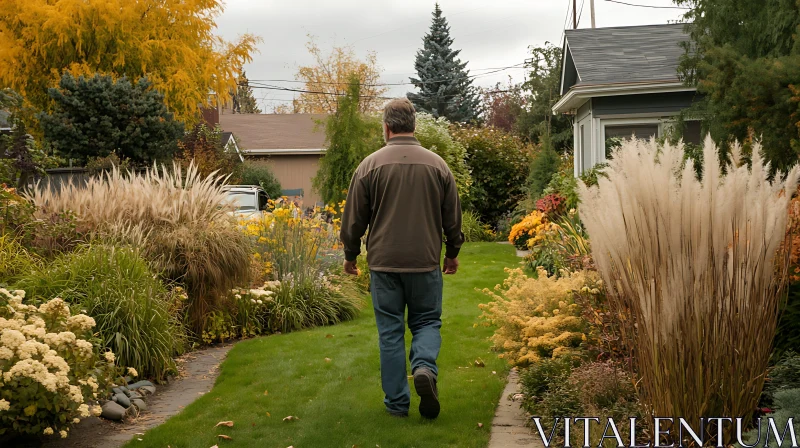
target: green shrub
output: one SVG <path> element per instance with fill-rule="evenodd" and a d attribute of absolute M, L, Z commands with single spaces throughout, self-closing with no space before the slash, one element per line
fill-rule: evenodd
<path fill-rule="evenodd" d="M 565 382 L 574 368 L 580 365 L 580 359 L 572 356 L 566 356 L 555 358 L 544 358 L 530 365 L 530 367 L 523 369 L 520 375 L 520 381 L 522 392 L 525 396 L 526 407 L 529 412 L 535 413 L 532 404 L 550 390 L 551 387 Z"/>
<path fill-rule="evenodd" d="M 452 136 L 449 129 L 451 124 L 443 117 L 436 118 L 426 113 L 417 113 L 415 135 L 421 145 L 439 155 L 447 164 L 454 176 L 461 201 L 464 207 L 469 206 L 474 199 L 471 195 L 471 187 L 473 180 L 470 175 L 470 169 L 466 163 L 467 154 L 465 147 Z"/>
<path fill-rule="evenodd" d="M 760 404 L 768 407 L 773 405 L 774 396 L 779 391 L 789 389 L 800 389 L 800 355 L 791 349 L 782 353 L 775 364 L 769 370 L 762 395 Z"/>
<path fill-rule="evenodd" d="M 800 388 L 781 390 L 774 394 L 774 403 L 775 411 L 765 416 L 774 419 L 774 423 L 779 433 L 783 433 L 789 421 L 793 421 L 794 435 L 800 435 L 800 422 L 798 422 L 798 415 L 800 415 Z M 792 446 L 792 438 L 787 430 L 782 444 L 778 445 L 767 420 L 762 418 L 760 425 L 761 430 L 760 439 L 757 428 L 746 435 L 745 441 L 749 446 L 757 445 L 772 448 Z M 764 443 L 768 433 L 769 435 L 769 444 Z M 738 444 L 736 446 L 742 448 Z"/>
<path fill-rule="evenodd" d="M 598 182 L 598 178 L 603 177 L 608 177 L 604 174 L 603 170 L 608 167 L 608 163 L 599 163 L 590 169 L 586 171 L 581 174 L 580 179 L 588 187 L 595 186 Z"/>
<path fill-rule="evenodd" d="M 545 140 L 540 151 L 534 158 L 530 166 L 530 173 L 528 177 L 528 192 L 532 198 L 539 199 L 543 194 L 545 189 L 551 181 L 554 175 L 559 170 L 559 155 L 552 148 L 548 140 Z"/>
<path fill-rule="evenodd" d="M 290 279 L 277 284 L 274 289 L 274 295 L 268 303 L 267 311 L 263 318 L 265 327 L 273 331 L 287 332 L 312 327 L 330 325 L 357 318 L 362 302 L 354 288 L 347 288 L 345 283 L 335 284 L 326 278 L 319 282 L 310 279 L 300 282 L 295 282 Z"/>
<path fill-rule="evenodd" d="M 94 245 L 81 248 L 75 252 L 61 256 L 45 267 L 29 273 L 18 281 L 16 287 L 28 291 L 29 297 L 35 300 L 48 300 L 57 296 L 84 311 L 97 322 L 96 330 L 102 347 L 113 351 L 117 355 L 118 365 L 126 367 L 133 367 L 144 376 L 160 379 L 176 368 L 172 357 L 182 351 L 185 337 L 182 327 L 169 313 L 169 292 L 153 273 L 144 259 L 133 249 Z"/>
<path fill-rule="evenodd" d="M 472 207 L 482 220 L 494 227 L 503 214 L 525 196 L 525 183 L 530 167 L 533 148 L 515 136 L 499 129 L 464 126 L 459 126 L 452 129 L 453 138 L 466 149 L 467 164 L 472 176 L 472 185 L 470 189 L 470 196 Z"/>
<path fill-rule="evenodd" d="M 574 175 L 572 156 L 562 156 L 559 166 L 558 171 L 554 173 L 549 182 L 542 193 L 543 195 L 552 194 L 558 194 L 566 199 L 564 206 L 566 210 L 569 210 L 578 207 L 579 201 L 577 190 L 577 180 Z"/>
<path fill-rule="evenodd" d="M 241 166 L 239 176 L 239 183 L 243 185 L 256 185 L 261 186 L 272 199 L 276 199 L 282 196 L 282 189 L 280 183 L 275 176 L 272 170 L 267 162 L 261 162 L 245 161 Z"/>
<path fill-rule="evenodd" d="M 89 407 L 89 403 L 98 397 L 116 375 L 114 364 L 114 353 L 108 352 L 102 357 L 93 341 L 92 329 L 95 325 L 94 319 L 82 314 L 72 315 L 67 304 L 62 299 L 54 299 L 37 306 L 22 304 L 25 292 L 0 289 L 0 370 L 3 380 L 0 384 L 0 436 L 24 434 L 41 435 L 59 434 L 62 438 L 67 437 L 70 426 L 78 420 L 100 414 L 100 406 Z"/>
<path fill-rule="evenodd" d="M 476 242 L 493 241 L 496 237 L 494 232 L 489 225 L 482 223 L 476 213 L 471 211 L 464 211 L 462 214 L 462 231 L 464 234 L 466 242 Z"/>
<path fill-rule="evenodd" d="M 15 188 L 8 187 L 4 184 L 0 184 L 0 235 L 10 234 L 22 240 L 23 244 L 30 240 L 32 236 L 34 217 L 33 219 L 34 208 L 33 204 L 18 194 Z"/>

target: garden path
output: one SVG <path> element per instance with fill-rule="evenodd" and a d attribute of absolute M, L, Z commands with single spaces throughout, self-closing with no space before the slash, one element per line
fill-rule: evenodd
<path fill-rule="evenodd" d="M 527 416 L 518 403 L 511 398 L 521 392 L 518 371 L 514 369 L 509 372 L 508 381 L 499 403 L 492 423 L 491 436 L 488 448 L 536 447 L 543 447 L 542 442 L 526 424 Z"/>
<path fill-rule="evenodd" d="M 95 417 L 85 419 L 72 430 L 69 439 L 53 439 L 44 443 L 40 448 L 116 448 L 138 437 L 147 430 L 157 426 L 179 412 L 198 398 L 211 390 L 219 373 L 219 366 L 234 344 L 225 344 L 188 353 L 179 359 L 180 377 L 169 384 L 157 386 L 157 392 L 148 401 L 148 410 L 140 417 L 124 423 L 116 423 Z"/>

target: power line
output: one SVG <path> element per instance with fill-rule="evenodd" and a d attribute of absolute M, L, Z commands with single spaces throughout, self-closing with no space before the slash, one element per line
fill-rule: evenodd
<path fill-rule="evenodd" d="M 582 14 L 585 2 L 585 0 L 581 0 L 580 10 L 579 11 L 578 15 L 577 26 L 579 26 L 582 18 Z"/>
<path fill-rule="evenodd" d="M 385 87 L 396 86 L 413 85 L 446 82 L 452 80 L 452 78 L 442 78 L 425 81 L 421 81 L 417 83 L 408 82 L 386 83 L 362 84 L 365 87 Z M 467 76 L 467 79 L 474 79 L 507 70 L 514 69 L 523 69 L 526 62 L 522 62 L 511 66 L 496 68 L 490 71 L 477 74 L 471 74 Z M 256 83 L 273 82 L 277 82 L 300 83 L 305 84 L 308 82 L 299 80 L 278 79 L 264 80 L 250 79 L 247 81 Z M 350 82 L 319 81 L 312 84 L 329 85 L 348 85 Z"/>
<path fill-rule="evenodd" d="M 571 16 L 572 8 L 570 7 L 569 0 L 567 0 L 567 14 L 564 21 L 562 28 L 562 33 L 560 38 L 559 39 L 559 44 L 563 45 L 563 41 L 566 27 L 569 20 Z"/>
<path fill-rule="evenodd" d="M 333 96 L 343 96 L 347 95 L 346 93 L 336 92 L 315 91 L 303 89 L 294 89 L 280 86 L 262 85 L 252 85 L 249 87 L 256 89 L 272 90 L 293 92 L 307 94 L 311 94 Z M 394 99 L 394 97 L 387 97 L 375 95 L 360 95 L 361 98 L 365 98 L 386 99 L 384 100 Z M 493 90 L 484 92 L 492 94 L 497 93 L 506 93 L 511 91 L 509 90 Z M 450 95 L 443 95 L 442 98 L 446 98 L 459 96 L 462 94 L 454 94 Z"/>
<path fill-rule="evenodd" d="M 656 9 L 672 9 L 691 10 L 691 8 L 675 6 L 660 6 L 650 5 L 634 4 L 616 0 L 606 0 L 604 1 L 625 5 L 627 6 L 640 7 Z"/>

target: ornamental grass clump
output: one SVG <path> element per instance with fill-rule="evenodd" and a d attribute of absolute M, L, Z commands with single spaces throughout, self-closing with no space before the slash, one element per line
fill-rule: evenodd
<path fill-rule="evenodd" d="M 591 272 L 562 272 L 560 277 L 549 275 L 541 268 L 536 278 L 526 276 L 521 269 L 507 269 L 509 275 L 502 285 L 497 285 L 494 292 L 485 288 L 483 292 L 493 298 L 489 303 L 480 305 L 486 325 L 495 325 L 497 329 L 491 339 L 496 349 L 504 352 L 499 356 L 506 359 L 512 364 L 524 366 L 546 358 L 575 354 L 585 337 L 586 324 L 580 317 L 580 310 L 572 298 L 573 292 L 579 290 L 596 275 Z"/>
<path fill-rule="evenodd" d="M 80 248 L 74 252 L 60 256 L 45 267 L 31 271 L 21 278 L 15 286 L 28 292 L 28 300 L 36 302 L 59 297 L 68 303 L 83 310 L 97 322 L 95 331 L 101 347 L 113 351 L 120 366 L 133 368 L 145 377 L 161 381 L 168 373 L 177 372 L 173 357 L 182 353 L 185 345 L 186 334 L 183 326 L 176 316 L 171 315 L 169 311 L 172 294 L 154 274 L 144 259 L 134 249 L 97 244 Z"/>
<path fill-rule="evenodd" d="M 92 331 L 96 321 L 85 314 L 71 314 L 69 306 L 59 297 L 37 306 L 23 304 L 24 290 L 9 291 L 0 287 L 0 436 L 24 434 L 43 435 L 57 434 L 66 439 L 72 425 L 87 417 L 100 414 L 100 407 L 89 403 L 103 393 L 115 374 L 114 353 L 108 352 L 101 355 L 92 341 Z"/>
<path fill-rule="evenodd" d="M 339 234 L 340 219 L 333 216 L 340 216 L 344 208 L 344 201 L 335 206 L 327 206 L 324 211 L 328 219 L 321 213 L 316 213 L 312 216 L 304 216 L 301 210 L 291 203 L 271 201 L 272 212 L 257 220 L 251 220 L 243 223 L 244 232 L 253 239 L 256 249 L 255 258 L 268 267 L 273 281 L 268 281 L 264 287 L 249 290 L 250 294 L 262 295 L 266 303 L 260 318 L 264 330 L 286 332 L 309 327 L 333 324 L 356 317 L 362 305 L 361 294 L 354 280 L 341 274 L 341 256 Z"/>
<path fill-rule="evenodd" d="M 222 187 L 226 178 L 218 175 L 202 176 L 194 164 L 185 169 L 174 163 L 171 169 L 154 167 L 143 174 L 123 173 L 116 168 L 102 176 L 91 178 L 84 187 L 69 183 L 57 191 L 40 185 L 29 195 L 37 207 L 37 216 L 70 211 L 94 237 L 137 246 L 156 271 L 165 279 L 185 285 L 189 298 L 187 310 L 190 327 L 198 334 L 202 333 L 204 321 L 210 312 L 218 308 L 220 299 L 234 286 L 245 283 L 249 273 L 251 251 L 248 239 L 237 229 L 235 221 L 229 216 L 230 208 L 224 204 L 226 195 Z"/>
<path fill-rule="evenodd" d="M 690 163 L 686 163 L 682 146 L 636 140 L 623 143 L 594 187 L 580 184 L 581 216 L 592 242 L 592 255 L 601 276 L 607 286 L 610 311 L 631 317 L 621 333 L 634 356 L 634 368 L 638 375 L 640 396 L 649 413 L 664 417 L 682 417 L 691 423 L 708 416 L 743 417 L 747 422 L 757 404 L 763 386 L 786 278 L 788 260 L 785 251 L 779 252 L 787 224 L 787 208 L 800 173 L 796 168 L 770 182 L 769 167 L 755 146 L 750 167 L 740 162 L 740 145 L 732 145 L 729 164 L 721 165 L 719 151 L 710 139 L 705 140 L 701 181 Z M 732 425 L 724 425 L 721 444 L 732 444 Z M 705 443 L 714 443 L 716 428 L 707 424 Z"/>

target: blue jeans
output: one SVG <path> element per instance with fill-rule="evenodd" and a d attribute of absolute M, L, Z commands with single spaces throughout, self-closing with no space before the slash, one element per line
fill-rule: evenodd
<path fill-rule="evenodd" d="M 438 374 L 436 362 L 441 344 L 442 286 L 442 271 L 437 269 L 431 272 L 417 273 L 392 273 L 371 271 L 371 291 L 379 337 L 382 388 L 385 394 L 384 402 L 388 411 L 394 413 L 407 413 L 410 405 L 410 392 L 407 376 L 405 356 L 405 338 L 404 312 L 408 306 L 408 326 L 412 334 L 412 340 L 409 358 L 411 364 L 412 374 L 418 367 L 428 367 L 434 374 Z"/>

